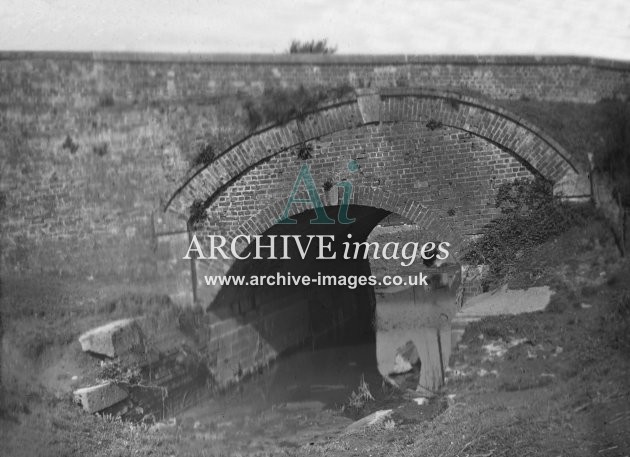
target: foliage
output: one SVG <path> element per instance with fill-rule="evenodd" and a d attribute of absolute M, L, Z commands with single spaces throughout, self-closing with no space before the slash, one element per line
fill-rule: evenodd
<path fill-rule="evenodd" d="M 201 146 L 197 155 L 193 158 L 190 165 L 194 168 L 198 166 L 210 164 L 215 158 L 214 149 L 211 145 L 206 143 Z"/>
<path fill-rule="evenodd" d="M 288 50 L 288 54 L 333 54 L 337 51 L 337 47 L 329 46 L 326 39 L 322 39 L 320 40 L 302 41 L 296 40 L 292 40 Z"/>
<path fill-rule="evenodd" d="M 109 107 L 114 106 L 115 102 L 113 95 L 111 92 L 107 92 L 100 95 L 99 94 L 98 105 L 101 107 Z"/>
<path fill-rule="evenodd" d="M 71 135 L 67 135 L 65 140 L 62 145 L 63 150 L 64 149 L 68 149 L 73 154 L 78 150 L 79 146 L 70 136 Z"/>
<path fill-rule="evenodd" d="M 343 84 L 330 88 L 320 87 L 306 88 L 301 84 L 297 89 L 273 87 L 265 89 L 261 97 L 246 101 L 243 106 L 247 115 L 248 128 L 253 131 L 262 125 L 272 123 L 283 124 L 294 118 L 301 118 L 310 112 L 316 110 L 321 103 L 327 100 L 333 100 L 342 98 L 350 93 L 354 92 L 353 88 L 347 84 Z"/>
<path fill-rule="evenodd" d="M 356 409 L 358 410 L 363 408 L 369 401 L 373 401 L 375 400 L 369 389 L 369 386 L 362 375 L 357 391 L 353 391 L 350 396 L 347 402 L 347 406 L 350 408 Z"/>
<path fill-rule="evenodd" d="M 442 127 L 442 123 L 439 121 L 432 119 L 431 119 L 427 122 L 426 126 L 428 129 L 432 131 L 438 129 Z"/>
<path fill-rule="evenodd" d="M 205 201 L 197 199 L 193 201 L 193 202 L 190 208 L 189 217 L 188 222 L 191 227 L 194 227 L 198 225 L 204 220 L 206 216 L 205 212 L 206 208 Z"/>
<path fill-rule="evenodd" d="M 306 160 L 312 157 L 313 149 L 314 149 L 312 144 L 308 143 L 302 143 L 298 146 L 297 151 L 297 156 L 302 160 Z"/>
<path fill-rule="evenodd" d="M 142 380 L 141 369 L 136 363 L 135 365 L 126 367 L 120 364 L 120 362 L 113 360 L 115 361 L 106 361 L 101 363 L 100 369 L 99 378 L 105 380 L 111 380 L 117 382 L 122 382 L 132 384 L 137 384 Z"/>
<path fill-rule="evenodd" d="M 92 152 L 100 157 L 104 157 L 109 151 L 108 144 L 105 142 L 100 142 L 92 147 Z"/>
<path fill-rule="evenodd" d="M 474 265 L 486 264 L 489 268 L 488 276 L 484 280 L 484 288 L 495 287 L 509 280 L 515 273 L 515 266 L 518 260 L 527 255 L 535 247 L 575 226 L 584 225 L 592 215 L 591 205 L 580 205 L 567 203 L 554 196 L 551 184 L 539 178 L 534 180 L 520 179 L 502 185 L 497 194 L 496 207 L 500 209 L 500 215 L 485 226 L 483 235 L 466 246 L 462 259 Z"/>

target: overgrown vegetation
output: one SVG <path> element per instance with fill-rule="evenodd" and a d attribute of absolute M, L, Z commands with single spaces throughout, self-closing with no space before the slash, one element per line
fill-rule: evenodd
<path fill-rule="evenodd" d="M 73 154 L 78 150 L 79 146 L 70 136 L 71 135 L 67 135 L 62 145 L 62 149 L 67 149 Z"/>
<path fill-rule="evenodd" d="M 312 154 L 314 149 L 312 144 L 304 142 L 300 144 L 297 148 L 297 157 L 302 160 L 307 160 L 310 158 L 312 158 Z"/>
<path fill-rule="evenodd" d="M 207 165 L 213 161 L 215 156 L 214 152 L 214 148 L 209 143 L 203 143 L 199 148 L 198 154 L 194 156 L 191 162 L 191 166 L 194 168 L 198 166 Z"/>
<path fill-rule="evenodd" d="M 204 201 L 199 199 L 195 199 L 192 204 L 189 211 L 189 215 L 188 224 L 194 228 L 198 226 L 205 219 L 206 215 L 205 210 L 206 212 L 206 205 Z"/>
<path fill-rule="evenodd" d="M 301 85 L 297 88 L 282 88 L 278 87 L 266 88 L 261 96 L 250 98 L 243 102 L 243 108 L 246 114 L 246 130 L 251 133 L 263 125 L 284 124 L 295 118 L 302 120 L 311 112 L 316 111 L 324 102 L 343 99 L 354 94 L 354 88 L 346 83 L 331 87 L 311 87 L 307 88 Z M 217 157 L 215 145 L 207 141 L 203 141 L 199 147 L 198 152 L 191 161 L 191 168 L 210 165 Z M 209 202 L 201 200 L 195 200 L 189 209 L 189 223 L 194 227 L 206 218 L 205 211 Z M 298 159 L 305 160 L 313 157 L 314 146 L 307 140 L 298 122 L 298 131 L 301 142 L 295 147 L 294 152 Z M 227 147 L 227 143 L 222 140 L 222 145 Z"/>
<path fill-rule="evenodd" d="M 329 88 L 321 86 L 307 88 L 301 84 L 298 88 L 289 88 L 271 87 L 264 90 L 262 96 L 245 101 L 243 106 L 247 114 L 247 123 L 250 131 L 256 130 L 259 126 L 269 124 L 283 124 L 294 118 L 302 118 L 310 112 L 316 110 L 321 103 L 330 100 L 341 99 L 350 94 L 354 94 L 354 88 L 345 83 Z"/>
<path fill-rule="evenodd" d="M 287 52 L 290 54 L 333 54 L 337 51 L 337 47 L 328 45 L 327 39 L 323 39 L 319 40 L 314 40 L 306 41 L 292 40 L 292 41 Z"/>
<path fill-rule="evenodd" d="M 352 392 L 346 403 L 347 404 L 343 406 L 356 410 L 361 410 L 365 407 L 367 403 L 375 401 L 374 397 L 370 391 L 369 387 L 362 374 L 357 390 Z"/>
<path fill-rule="evenodd" d="M 540 178 L 532 180 L 520 179 L 501 185 L 497 193 L 496 207 L 500 209 L 500 215 L 485 226 L 483 235 L 468 245 L 462 259 L 474 265 L 486 264 L 489 270 L 483 284 L 485 289 L 494 288 L 506 282 L 516 273 L 515 268 L 519 259 L 527 256 L 533 248 L 573 227 L 583 225 L 596 215 L 590 204 L 570 204 L 553 195 L 552 184 Z"/>

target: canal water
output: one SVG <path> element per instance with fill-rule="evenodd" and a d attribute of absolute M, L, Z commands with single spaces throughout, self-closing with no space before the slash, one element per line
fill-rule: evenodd
<path fill-rule="evenodd" d="M 250 377 L 226 392 L 204 401 L 178 416 L 176 428 L 184 437 L 198 442 L 200 447 L 211 446 L 214 453 L 250 455 L 255 454 L 271 454 L 328 440 L 344 432 L 351 423 L 378 410 L 392 409 L 395 422 L 430 420 L 444 407 L 439 399 L 425 404 L 412 401 L 408 390 L 415 391 L 420 380 L 419 365 L 414 365 L 410 372 L 390 378 L 403 389 L 396 389 L 386 382 L 378 370 L 376 336 L 372 326 L 356 326 L 336 332 L 329 341 L 319 341 L 316 348 L 306 347 L 282 356 L 261 373 Z M 389 355 L 392 359 L 398 346 L 409 344 L 423 324 L 436 326 L 440 323 L 429 322 L 433 315 L 455 305 L 455 289 L 447 280 L 442 288 L 431 287 L 429 292 L 410 290 L 412 299 L 399 293 L 381 299 L 381 310 L 377 309 L 380 326 L 377 330 L 379 338 L 389 337 L 394 343 Z M 413 331 L 397 326 L 385 327 L 382 311 L 395 307 L 399 321 L 405 323 L 411 315 L 415 317 Z M 448 346 L 446 361 L 450 352 L 450 326 L 443 340 Z M 430 367 L 429 355 L 422 354 L 419 361 Z M 360 401 L 355 400 L 362 391 L 364 395 Z M 441 347 L 433 351 L 440 355 Z M 436 364 L 442 364 L 438 356 Z"/>
<path fill-rule="evenodd" d="M 314 350 L 306 348 L 280 358 L 261 374 L 253 376 L 227 392 L 210 399 L 180 415 L 179 422 L 184 431 L 198 440 L 209 442 L 234 452 L 260 451 L 304 446 L 317 441 L 324 440 L 341 432 L 365 411 L 348 406 L 348 401 L 353 392 L 358 392 L 359 384 L 364 380 L 375 399 L 374 404 L 387 401 L 388 396 L 392 398 L 392 388 L 383 385 L 382 377 L 377 370 L 374 341 L 326 347 Z"/>

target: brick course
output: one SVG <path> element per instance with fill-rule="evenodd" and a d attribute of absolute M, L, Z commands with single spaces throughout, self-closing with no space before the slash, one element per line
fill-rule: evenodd
<path fill-rule="evenodd" d="M 350 84 L 360 91 L 381 90 L 385 96 L 378 110 L 379 120 L 412 121 L 421 110 L 461 128 L 479 126 L 478 135 L 505 136 L 499 143 L 531 151 L 531 164 L 540 169 L 560 170 L 551 155 L 544 156 L 544 142 L 536 140 L 536 126 L 509 127 L 486 113 L 479 117 L 462 102 L 457 112 L 445 100 L 405 98 L 401 104 L 395 100 L 415 87 L 466 94 L 477 93 L 488 99 L 523 98 L 590 103 L 609 97 L 629 82 L 629 67 L 625 63 L 589 59 L 510 57 L 345 56 L 193 56 L 75 53 L 4 53 L 0 53 L 0 189 L 3 201 L 1 270 L 6 273 L 47 272 L 84 276 L 97 275 L 134 279 L 153 278 L 158 272 L 156 257 L 159 234 L 185 230 L 185 224 L 175 217 L 165 226 L 158 223 L 163 205 L 189 173 L 189 157 L 194 154 L 196 141 L 209 135 L 235 141 L 246 133 L 243 126 L 245 115 L 238 94 L 260 94 L 266 87 Z M 242 144 L 229 160 L 219 162 L 204 184 L 227 183 L 232 171 L 266 155 L 264 145 L 285 146 L 296 143 L 295 121 L 279 129 L 256 137 L 253 144 Z M 370 114 L 354 102 L 303 126 L 305 134 L 312 138 L 334 130 L 339 132 L 370 120 Z M 189 199 L 199 194 L 191 188 L 184 190 Z"/>

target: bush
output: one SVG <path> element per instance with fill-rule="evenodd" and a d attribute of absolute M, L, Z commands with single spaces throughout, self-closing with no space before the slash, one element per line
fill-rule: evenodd
<path fill-rule="evenodd" d="M 205 212 L 207 207 L 205 200 L 195 199 L 189 209 L 189 216 L 188 223 L 190 227 L 197 228 L 206 218 L 206 214 Z"/>
<path fill-rule="evenodd" d="M 292 40 L 288 50 L 288 54 L 333 54 L 337 51 L 337 47 L 328 46 L 326 38 L 321 40 L 302 41 L 296 40 Z"/>
<path fill-rule="evenodd" d="M 483 235 L 467 246 L 462 257 L 464 261 L 474 265 L 486 264 L 489 268 L 488 276 L 484 280 L 484 287 L 495 287 L 507 281 L 513 276 L 517 262 L 524 257 L 535 247 L 575 226 L 582 226 L 589 220 L 592 214 L 590 205 L 581 205 L 566 203 L 553 195 L 552 185 L 544 180 L 538 178 L 534 180 L 519 179 L 501 186 L 497 194 L 496 207 L 500 209 L 500 215 L 485 226 Z"/>
<path fill-rule="evenodd" d="M 266 88 L 261 96 L 256 100 L 249 100 L 244 103 L 244 108 L 247 114 L 248 128 L 252 131 L 262 125 L 271 123 L 283 124 L 294 118 L 299 118 L 317 109 L 320 104 L 325 101 L 339 99 L 355 91 L 349 84 L 342 84 L 331 88 L 318 87 L 306 89 L 302 84 L 297 89 L 277 88 Z"/>
<path fill-rule="evenodd" d="M 199 166 L 203 166 L 208 165 L 214 160 L 215 156 L 213 147 L 209 144 L 203 144 L 199 149 L 198 153 L 191 161 L 191 166 L 194 168 Z"/>

